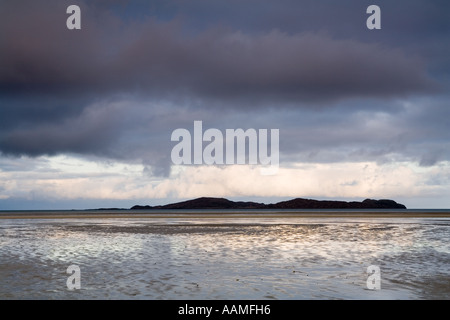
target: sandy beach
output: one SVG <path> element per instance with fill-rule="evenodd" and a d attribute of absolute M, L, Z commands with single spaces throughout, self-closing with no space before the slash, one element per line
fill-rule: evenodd
<path fill-rule="evenodd" d="M 427 218 L 397 213 L 375 217 L 370 213 L 333 214 L 312 212 L 271 214 L 243 213 L 224 214 L 198 213 L 134 213 L 130 216 L 121 212 L 31 213 L 23 212 L 5 216 L 0 220 L 0 299 L 208 299 L 446 299 L 450 299 L 450 231 L 450 219 L 446 216 L 433 214 Z M 69 276 L 66 271 L 70 265 L 77 265 L 81 270 L 81 289 L 69 291 L 66 282 Z M 381 290 L 370 290 L 367 286 L 367 268 L 374 265 L 381 269 Z M 428 212 L 415 212 L 422 215 Z"/>

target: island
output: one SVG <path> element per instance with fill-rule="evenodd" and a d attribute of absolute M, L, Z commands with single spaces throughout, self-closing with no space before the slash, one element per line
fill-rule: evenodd
<path fill-rule="evenodd" d="M 170 204 L 154 206 L 146 205 L 134 205 L 131 210 L 171 209 L 236 209 L 240 210 L 251 209 L 406 209 L 406 205 L 400 204 L 393 200 L 387 199 L 373 200 L 375 199 L 366 199 L 360 202 L 356 201 L 346 202 L 347 201 L 320 200 L 297 198 L 272 204 L 267 204 L 248 201 L 232 201 L 224 198 L 206 197 L 203 197 L 194 199 Z"/>

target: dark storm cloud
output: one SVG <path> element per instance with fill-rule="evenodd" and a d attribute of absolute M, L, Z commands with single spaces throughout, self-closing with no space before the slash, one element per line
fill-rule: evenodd
<path fill-rule="evenodd" d="M 142 91 L 160 95 L 185 94 L 201 98 L 224 99 L 238 99 L 242 97 L 259 99 L 274 98 L 278 101 L 324 100 L 352 96 L 370 96 L 399 95 L 427 90 L 433 85 L 427 74 L 425 63 L 418 57 L 376 44 L 368 44 L 351 40 L 334 39 L 324 34 L 310 33 L 287 34 L 279 31 L 250 35 L 240 31 L 213 29 L 193 35 L 184 35 L 182 22 L 162 23 L 151 17 L 146 21 L 126 24 L 113 14 L 82 6 L 83 20 L 82 31 L 68 31 L 65 27 L 66 14 L 61 14 L 62 6 L 50 2 L 47 6 L 35 4 L 24 7 L 11 5 L 2 11 L 2 63 L 0 67 L 0 89 L 2 93 L 56 93 L 75 92 L 81 94 L 94 91 L 99 94 L 117 91 Z M 24 19 L 17 23 L 17 16 Z"/>
<path fill-rule="evenodd" d="M 114 130 L 111 128 L 105 131 L 103 127 L 81 126 L 71 124 L 69 128 L 64 123 L 52 126 L 38 126 L 27 129 L 18 129 L 10 131 L 4 134 L 0 140 L 3 152 L 15 154 L 24 154 L 34 156 L 45 154 L 52 155 L 65 152 L 86 153 L 91 153 L 96 150 L 102 153 L 104 148 L 109 144 L 114 137 Z M 102 149 L 98 148 L 102 145 Z"/>
<path fill-rule="evenodd" d="M 141 159 L 159 173 L 168 173 L 170 146 L 170 132 L 195 120 L 213 118 L 220 114 L 227 128 L 250 126 L 268 127 L 275 116 L 271 109 L 287 110 L 288 115 L 269 127 L 285 128 L 283 144 L 292 156 L 297 149 L 312 153 L 317 149 L 333 146 L 352 149 L 356 145 L 367 144 L 367 152 L 359 148 L 361 158 L 383 154 L 383 143 L 393 140 L 386 133 L 380 134 L 354 124 L 349 119 L 358 121 L 357 110 L 383 111 L 392 114 L 399 107 L 392 103 L 379 103 L 375 101 L 431 94 L 448 86 L 450 44 L 444 41 L 448 24 L 445 8 L 450 5 L 440 1 L 402 1 L 398 4 L 380 0 L 383 11 L 383 30 L 371 32 L 365 26 L 365 9 L 370 3 L 363 1 L 271 1 L 94 1 L 0 1 L 0 152 L 16 155 L 57 154 L 63 152 L 98 155 L 118 159 Z M 66 7 L 71 4 L 79 4 L 82 11 L 82 30 L 66 30 Z M 413 121 L 413 131 L 431 128 L 436 117 L 430 115 L 430 120 L 424 124 Z M 245 113 L 255 111 L 268 113 L 257 118 Z M 355 100 L 362 102 L 352 108 L 342 106 Z M 422 163 L 430 163 L 442 156 L 431 156 Z M 326 116 L 315 113 L 324 108 L 329 112 Z M 123 102 L 126 109 L 114 107 Z M 413 26 L 417 37 L 410 34 Z M 363 134 L 354 134 L 358 128 Z"/>

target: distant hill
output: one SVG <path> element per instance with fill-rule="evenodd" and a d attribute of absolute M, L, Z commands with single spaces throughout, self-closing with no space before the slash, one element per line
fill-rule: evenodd
<path fill-rule="evenodd" d="M 204 197 L 181 202 L 164 205 L 154 206 L 144 205 L 146 206 L 136 205 L 131 208 L 132 210 L 153 209 L 405 209 L 407 207 L 392 200 L 386 199 L 377 200 L 367 199 L 361 202 L 354 201 L 350 202 L 342 201 L 318 200 L 298 198 L 273 204 L 268 204 L 252 202 L 232 201 L 224 198 Z"/>

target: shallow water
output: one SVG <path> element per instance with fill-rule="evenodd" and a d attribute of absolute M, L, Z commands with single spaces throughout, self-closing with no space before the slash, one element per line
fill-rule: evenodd
<path fill-rule="evenodd" d="M 74 219 L 6 219 L 0 221 L 0 299 L 450 299 L 450 219 L 437 219 L 291 218 L 180 218 L 161 219 L 140 218 Z M 367 286 L 367 267 L 371 265 L 379 266 L 381 271 L 381 290 L 369 290 Z M 81 272 L 81 290 L 68 290 L 66 282 L 70 275 L 66 271 L 70 265 L 79 265 Z"/>

